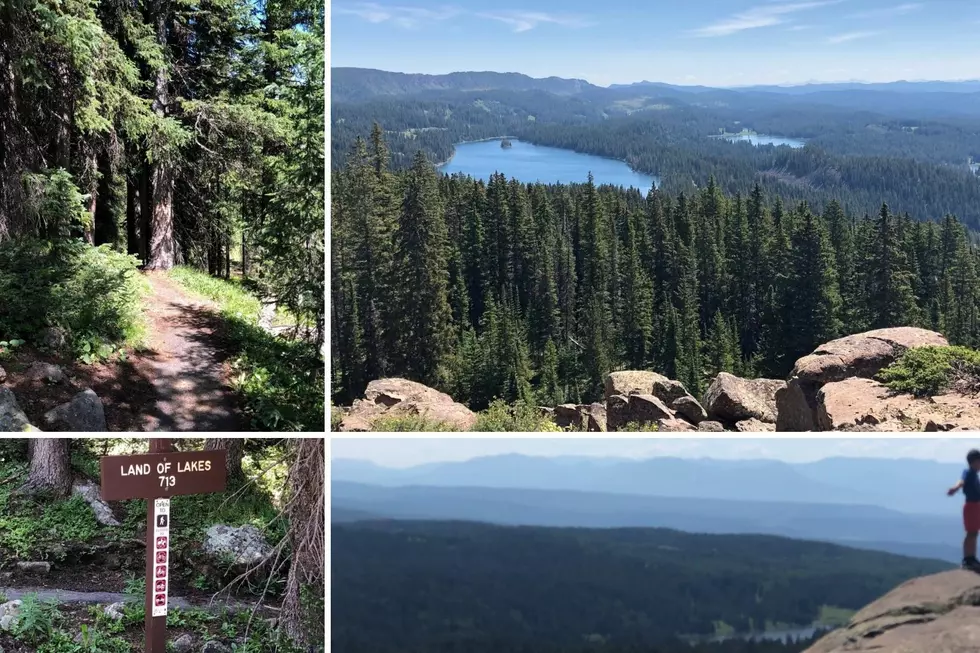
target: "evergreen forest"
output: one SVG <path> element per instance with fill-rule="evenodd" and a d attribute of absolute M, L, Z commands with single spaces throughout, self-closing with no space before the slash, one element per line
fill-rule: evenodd
<path fill-rule="evenodd" d="M 687 639 L 817 626 L 831 628 L 847 622 L 851 614 L 911 577 L 946 570 L 949 564 L 821 543 L 760 535 L 702 535 L 664 529 L 625 528 L 601 529 L 500 526 L 468 522 L 387 520 L 332 524 L 332 570 L 334 601 L 332 644 L 337 651 L 531 651 L 639 650 L 671 653 L 692 650 Z M 713 653 L 786 652 L 804 650 L 808 644 L 752 643 L 735 639 L 693 650 Z"/>
<path fill-rule="evenodd" d="M 24 360 L 9 359 L 12 349 L 64 345 L 64 361 L 111 362 L 148 348 L 162 353 L 152 337 L 170 337 L 146 316 L 171 310 L 170 291 L 187 303 L 212 301 L 220 327 L 198 339 L 231 357 L 234 387 L 243 400 L 251 429 L 320 429 L 322 425 L 324 314 L 324 4 L 319 0 L 139 0 L 135 2 L 25 0 L 2 3 L 0 16 L 0 359 L 7 355 L 11 375 Z M 262 305 L 272 305 L 280 331 L 260 327 Z M 58 334 L 47 340 L 41 332 L 54 328 Z"/>
<path fill-rule="evenodd" d="M 838 201 L 789 203 L 756 184 L 746 193 L 726 193 L 712 177 L 703 188 L 686 191 L 624 189 L 587 183 L 563 185 L 525 184 L 497 172 L 487 181 L 438 174 L 422 151 L 416 151 L 410 168 L 394 169 L 382 126 L 375 124 L 369 139 L 356 139 L 342 169 L 332 171 L 331 352 L 333 401 L 350 404 L 373 378 L 400 376 L 436 387 L 476 410 L 496 399 L 538 405 L 593 401 L 601 396 L 603 375 L 616 369 L 652 369 L 682 382 L 697 397 L 720 370 L 743 376 L 785 377 L 797 359 L 834 337 L 882 327 L 914 325 L 941 331 L 954 345 L 979 345 L 977 255 L 966 228 L 954 215 L 908 215 L 881 203 L 874 212 L 850 213 Z"/>

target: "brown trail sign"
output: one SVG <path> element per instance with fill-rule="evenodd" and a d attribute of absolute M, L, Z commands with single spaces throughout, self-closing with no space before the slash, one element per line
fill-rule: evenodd
<path fill-rule="evenodd" d="M 142 498 L 147 500 L 146 557 L 146 592 L 145 653 L 165 653 L 167 602 L 169 588 L 170 526 L 170 496 L 179 495 L 220 492 L 226 488 L 226 450 L 215 450 L 192 452 L 174 452 L 170 438 L 154 438 L 149 441 L 149 454 L 114 456 L 105 456 L 100 459 L 102 495 L 103 500 L 108 501 Z"/>

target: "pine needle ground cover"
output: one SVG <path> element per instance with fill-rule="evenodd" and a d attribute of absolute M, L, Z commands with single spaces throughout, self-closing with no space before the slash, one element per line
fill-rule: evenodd
<path fill-rule="evenodd" d="M 298 431 L 322 431 L 324 427 L 325 378 L 323 361 L 311 345 L 301 341 L 289 341 L 276 337 L 259 326 L 260 300 L 238 280 L 216 278 L 195 268 L 180 266 L 170 271 L 170 277 L 184 288 L 216 303 L 223 320 L 223 334 L 234 355 L 232 363 L 235 374 L 232 380 L 234 386 L 243 396 L 249 418 L 255 430 Z"/>

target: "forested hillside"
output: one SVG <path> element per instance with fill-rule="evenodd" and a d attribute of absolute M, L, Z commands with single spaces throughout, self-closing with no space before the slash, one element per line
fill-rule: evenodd
<path fill-rule="evenodd" d="M 255 308 L 228 311 L 224 342 L 236 357 L 247 400 L 255 411 L 259 393 L 268 409 L 258 421 L 267 427 L 278 419 L 268 414 L 296 401 L 290 383 L 322 389 L 322 374 L 313 372 L 324 337 L 323 270 L 324 197 L 323 152 L 323 3 L 317 0 L 171 2 L 159 0 L 132 3 L 29 0 L 0 7 L 0 271 L 0 357 L 9 342 L 41 346 L 40 330 L 55 327 L 77 357 L 104 358 L 119 347 L 140 347 L 149 328 L 143 314 L 174 305 L 160 299 L 162 281 L 147 287 L 134 270 L 168 271 L 182 265 L 228 280 L 224 293 L 243 293 Z M 259 301 L 273 304 L 295 329 L 292 341 L 271 338 L 257 326 Z M 184 274 L 173 279 L 195 293 L 202 286 Z M 281 420 L 303 421 L 294 413 Z"/>
<path fill-rule="evenodd" d="M 765 536 L 698 535 L 660 529 L 621 529 L 601 530 L 495 526 L 462 522 L 395 522 L 334 523 L 332 533 L 333 646 L 339 651 L 516 650 L 538 644 L 571 651 L 592 640 L 617 648 L 631 643 L 652 647 L 680 635 L 760 631 L 780 624 L 809 625 L 829 616 L 856 610 L 908 578 L 949 568 L 945 564 L 817 543 Z"/>
<path fill-rule="evenodd" d="M 392 171 L 382 128 L 376 125 L 369 145 L 358 139 L 345 168 L 332 174 L 332 364 L 334 400 L 348 403 L 374 378 L 401 376 L 434 386 L 478 409 L 494 398 L 547 405 L 594 400 L 600 393 L 603 376 L 614 369 L 653 369 L 682 382 L 697 397 L 717 371 L 783 378 L 797 358 L 836 336 L 889 326 L 918 325 L 943 332 L 952 343 L 975 346 L 979 339 L 977 257 L 963 225 L 951 215 L 938 222 L 917 221 L 884 205 L 872 215 L 849 214 L 839 203 L 786 205 L 756 185 L 748 195 L 726 195 L 716 182 L 690 192 L 641 191 L 584 184 L 560 185 L 524 184 L 497 173 L 487 183 L 469 178 L 439 176 L 422 153 L 417 153 L 410 170 Z"/>
<path fill-rule="evenodd" d="M 402 76 L 381 71 L 342 69 L 332 102 L 332 161 L 341 168 L 357 136 L 366 137 L 374 120 L 385 126 L 395 168 L 409 168 L 415 151 L 422 150 L 434 163 L 449 160 L 458 142 L 507 135 L 537 144 L 555 146 L 624 160 L 637 170 L 660 177 L 665 190 L 674 194 L 704 187 L 712 176 L 725 193 L 749 193 L 755 184 L 790 203 L 802 200 L 822 204 L 834 199 L 854 213 L 875 212 L 884 200 L 896 211 L 924 220 L 955 214 L 972 229 L 980 228 L 980 182 L 966 164 L 980 160 L 980 94 L 919 91 L 914 83 L 905 92 L 848 89 L 799 93 L 683 87 L 655 84 L 602 88 L 571 80 L 539 80 L 486 73 L 460 73 L 444 76 Z M 806 147 L 796 150 L 728 142 L 711 136 L 745 130 L 806 141 Z"/>

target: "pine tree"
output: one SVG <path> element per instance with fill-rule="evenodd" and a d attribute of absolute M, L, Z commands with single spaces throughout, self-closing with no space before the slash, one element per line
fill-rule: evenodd
<path fill-rule="evenodd" d="M 895 221 L 888 208 L 887 204 L 883 204 L 876 224 L 877 240 L 872 251 L 872 258 L 867 263 L 868 280 L 865 293 L 869 300 L 870 324 L 871 328 L 880 328 L 913 325 L 916 321 L 917 306 L 911 283 L 912 276 L 905 254 L 896 234 Z"/>
<path fill-rule="evenodd" d="M 816 346 L 840 336 L 841 327 L 839 316 L 841 302 L 834 264 L 834 256 L 822 226 L 803 202 L 797 212 L 799 228 L 793 236 L 791 273 L 784 311 L 790 358 L 795 359 L 814 350 Z"/>
<path fill-rule="evenodd" d="M 451 313 L 448 301 L 448 274 L 446 258 L 446 232 L 441 199 L 439 195 L 436 174 L 421 151 L 416 154 L 412 168 L 408 175 L 400 222 L 395 235 L 395 265 L 403 285 L 398 301 L 399 309 L 394 326 L 401 334 L 398 344 L 399 367 L 408 377 L 430 385 L 437 385 L 440 381 L 440 367 L 448 353 L 452 341 L 451 326 Z"/>

